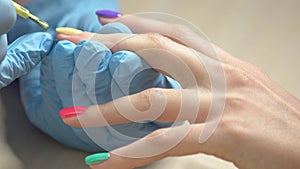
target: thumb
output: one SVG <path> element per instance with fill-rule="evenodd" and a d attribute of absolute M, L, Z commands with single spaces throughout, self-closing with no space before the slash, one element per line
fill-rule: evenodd
<path fill-rule="evenodd" d="M 0 88 L 1 88 L 9 84 L 17 78 L 25 74 L 35 67 L 40 62 L 42 58 L 48 54 L 52 48 L 53 38 L 50 34 L 46 33 L 38 32 L 40 33 L 35 33 L 23 36 L 19 38 L 9 45 L 7 53 L 4 59 L 0 65 Z"/>

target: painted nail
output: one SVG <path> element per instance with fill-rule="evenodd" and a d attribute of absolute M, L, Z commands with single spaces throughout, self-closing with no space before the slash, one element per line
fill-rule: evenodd
<path fill-rule="evenodd" d="M 110 156 L 110 154 L 108 153 L 100 153 L 96 154 L 90 155 L 85 158 L 85 162 L 87 165 L 91 165 L 103 162 L 107 160 Z"/>
<path fill-rule="evenodd" d="M 82 31 L 74 28 L 66 27 L 59 27 L 61 28 L 56 28 L 56 32 L 67 35 L 77 35 L 81 33 L 82 33 Z"/>
<path fill-rule="evenodd" d="M 110 10 L 98 10 L 97 12 L 96 10 L 96 15 L 101 16 L 99 17 L 110 18 L 115 18 L 119 17 L 123 15 L 122 13 Z"/>
<path fill-rule="evenodd" d="M 59 114 L 62 118 L 75 117 L 84 113 L 85 113 L 85 112 L 87 108 L 88 107 L 80 106 L 72 106 L 74 107 L 65 108 L 59 111 L 61 112 Z"/>

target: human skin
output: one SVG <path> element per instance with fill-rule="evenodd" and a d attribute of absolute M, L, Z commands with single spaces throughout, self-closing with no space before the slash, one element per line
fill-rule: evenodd
<path fill-rule="evenodd" d="M 192 31 L 181 26 L 172 25 L 140 18 L 131 18 L 126 16 L 115 19 L 98 18 L 104 24 L 116 21 L 122 22 L 136 33 L 135 35 L 118 34 L 112 35 L 102 35 L 85 32 L 78 35 L 71 36 L 58 34 L 58 39 L 65 39 L 76 43 L 91 38 L 105 44 L 114 52 L 121 50 L 128 50 L 139 53 L 139 51 L 156 48 L 161 49 L 173 54 L 174 58 L 183 61 L 191 70 L 195 83 L 190 84 L 181 75 L 173 76 L 169 71 L 156 70 L 173 77 L 182 85 L 183 89 L 160 89 L 154 88 L 101 105 L 95 105 L 88 107 L 86 111 L 77 117 L 69 117 L 63 119 L 66 124 L 76 127 L 81 127 L 80 122 L 92 126 L 106 125 L 98 122 L 99 119 L 90 118 L 100 113 L 104 116 L 106 121 L 111 124 L 125 123 L 131 121 L 124 115 L 141 114 L 136 120 L 153 120 L 153 115 L 151 110 L 159 105 L 164 101 L 165 106 L 160 115 L 155 120 L 167 122 L 178 120 L 188 120 L 193 123 L 189 131 L 179 144 L 160 154 L 148 157 L 134 158 L 129 154 L 142 147 L 150 150 L 156 147 L 171 144 L 177 137 L 183 127 L 176 127 L 169 129 L 161 129 L 132 144 L 115 150 L 111 152 L 111 157 L 102 163 L 89 166 L 94 169 L 109 169 L 113 168 L 128 169 L 145 165 L 169 156 L 179 156 L 200 153 L 212 155 L 234 163 L 238 168 L 245 169 L 279 169 L 283 168 L 291 169 L 300 167 L 300 151 L 299 147 L 300 139 L 300 101 L 271 80 L 265 72 L 257 66 L 234 57 L 220 48 L 213 44 L 200 40 L 196 51 L 201 52 L 202 61 L 188 48 L 195 44 L 181 43 L 169 36 L 163 36 L 168 31 L 174 31 L 170 34 L 185 32 L 183 39 L 188 39 L 194 35 Z M 199 143 L 199 137 L 209 123 L 206 119 L 210 112 L 213 96 L 225 101 L 224 108 L 216 129 L 210 137 L 203 143 Z M 210 77 L 203 65 L 206 60 L 213 67 L 221 64 L 226 81 L 226 93 L 212 92 Z M 194 119 L 188 119 L 188 112 L 179 118 L 180 105 L 185 100 L 193 100 L 192 104 L 198 104 L 202 106 L 197 110 L 198 116 Z M 132 114 L 118 109 L 118 105 L 122 105 L 129 101 L 137 111 L 132 110 Z M 158 56 L 140 55 L 149 65 L 155 67 L 157 63 L 153 58 Z M 208 50 L 207 46 L 213 46 L 219 58 L 218 60 L 212 52 Z M 152 25 L 156 22 L 156 26 L 146 28 L 140 25 Z M 191 42 L 201 39 L 196 37 Z M 147 33 L 151 31 L 157 33 Z"/>

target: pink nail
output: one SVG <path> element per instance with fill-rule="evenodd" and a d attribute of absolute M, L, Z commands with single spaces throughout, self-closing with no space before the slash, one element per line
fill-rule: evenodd
<path fill-rule="evenodd" d="M 85 113 L 85 112 L 87 109 L 87 107 L 83 106 L 71 106 L 73 107 L 65 108 L 61 110 L 60 111 L 59 115 L 63 118 L 73 117 L 78 116 L 84 113 Z"/>

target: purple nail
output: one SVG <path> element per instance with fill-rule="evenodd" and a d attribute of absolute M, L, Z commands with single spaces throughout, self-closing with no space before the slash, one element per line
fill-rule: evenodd
<path fill-rule="evenodd" d="M 101 16 L 99 17 L 111 18 L 115 18 L 119 17 L 123 15 L 122 13 L 110 10 L 98 10 L 97 12 L 96 10 L 96 15 Z"/>

